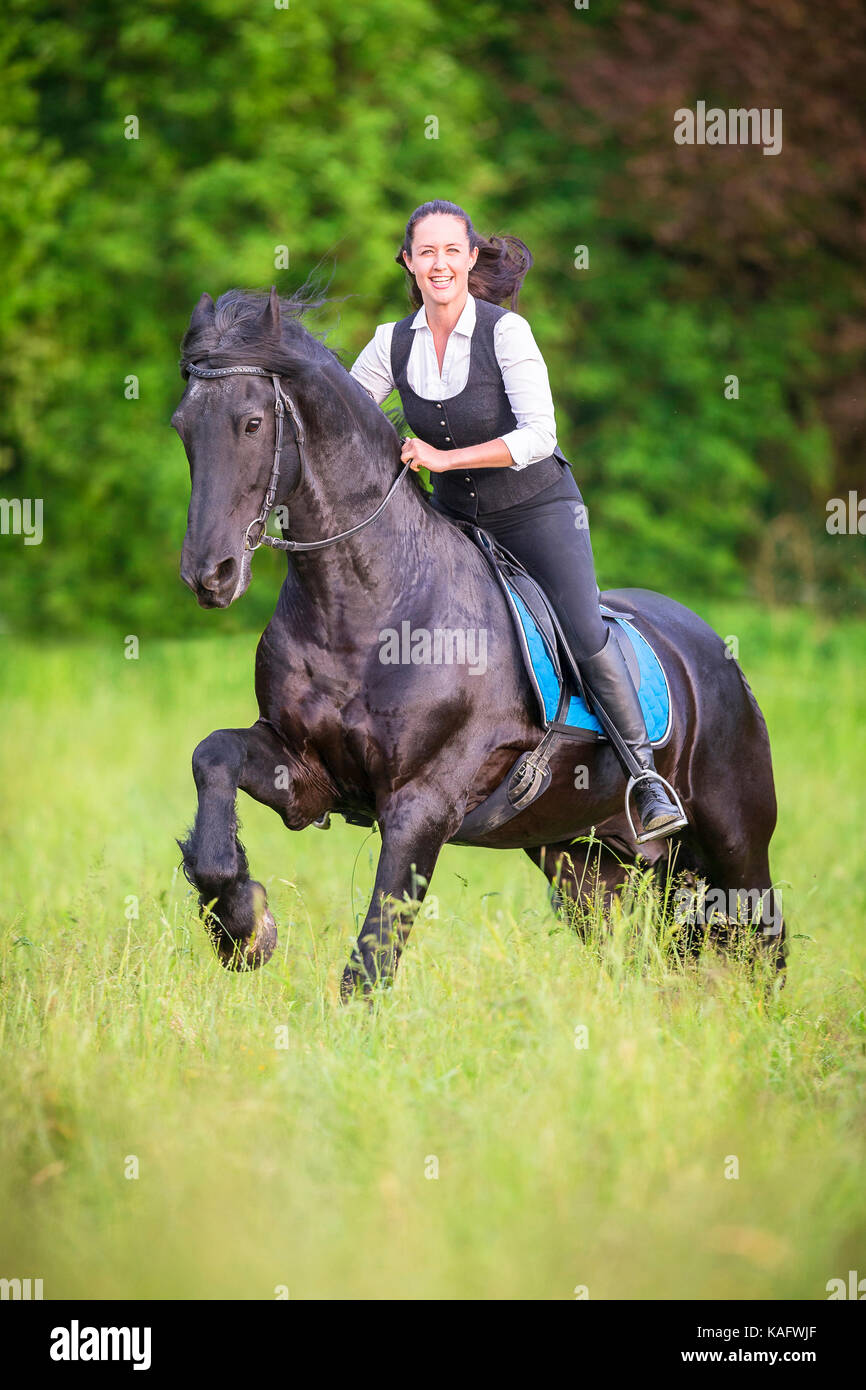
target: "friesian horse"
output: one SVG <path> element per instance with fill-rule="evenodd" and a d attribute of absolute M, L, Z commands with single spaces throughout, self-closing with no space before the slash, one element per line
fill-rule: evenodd
<path fill-rule="evenodd" d="M 672 735 L 657 754 L 658 768 L 678 791 L 690 825 L 675 840 L 637 847 L 623 812 L 624 774 L 608 742 L 596 740 L 579 747 L 584 776 L 574 779 L 574 744 L 554 761 L 552 783 L 537 801 L 497 830 L 475 839 L 460 835 L 463 818 L 496 788 L 522 752 L 535 748 L 543 734 L 506 602 L 482 552 L 462 530 L 431 508 L 415 476 L 402 471 L 396 428 L 331 351 L 303 326 L 301 299 L 280 299 L 274 289 L 269 296 L 230 291 L 215 302 L 202 294 L 182 344 L 183 397 L 172 419 L 189 456 L 191 494 L 180 574 L 203 608 L 225 608 L 244 594 L 250 582 L 252 553 L 262 541 L 287 549 L 287 570 L 272 618 L 258 645 L 254 680 L 260 718 L 249 728 L 215 730 L 195 749 L 192 767 L 199 800 L 194 826 L 181 846 L 185 872 L 198 894 L 221 963 L 233 969 L 255 968 L 268 960 L 278 937 L 263 885 L 251 878 L 236 819 L 237 789 L 275 810 L 289 829 L 300 830 L 334 812 L 379 826 L 381 845 L 372 899 L 342 982 L 343 997 L 391 977 L 444 845 L 455 842 L 525 850 L 553 884 L 560 902 L 618 892 L 639 857 L 663 871 L 672 866 L 717 891 L 773 903 L 772 928 L 759 936 L 782 966 L 785 930 L 775 906 L 767 852 L 777 813 L 765 720 L 736 660 L 704 620 L 669 597 L 639 588 L 610 591 L 602 599 L 628 611 L 664 666 L 672 699 Z M 386 634 L 443 631 L 485 635 L 485 660 L 461 665 L 430 659 L 384 658 Z M 268 514 L 283 508 L 283 542 L 266 536 Z"/>

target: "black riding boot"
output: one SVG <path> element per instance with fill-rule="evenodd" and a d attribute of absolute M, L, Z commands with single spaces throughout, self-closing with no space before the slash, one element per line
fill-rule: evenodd
<path fill-rule="evenodd" d="M 641 769 L 650 774 L 634 781 L 633 796 L 643 828 L 642 838 L 664 838 L 685 827 L 688 823 L 671 798 L 655 767 L 653 755 L 640 702 L 619 643 L 613 631 L 609 629 L 606 644 L 596 655 L 580 662 L 579 669 L 589 689 L 613 723 L 634 756 Z M 621 758 L 627 776 L 632 772 Z"/>

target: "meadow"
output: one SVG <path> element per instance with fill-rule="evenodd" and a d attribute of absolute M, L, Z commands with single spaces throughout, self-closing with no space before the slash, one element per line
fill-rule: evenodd
<path fill-rule="evenodd" d="M 270 965 L 254 975 L 227 975 L 214 960 L 174 843 L 194 814 L 191 750 L 212 728 L 252 723 L 254 634 L 219 635 L 196 641 L 142 641 L 137 660 L 126 660 L 122 634 L 83 644 L 38 645 L 0 637 L 3 725 L 0 831 L 0 1276 L 43 1278 L 45 1298 L 696 1298 L 825 1299 L 828 1280 L 866 1269 L 864 1081 L 866 1077 L 866 689 L 866 625 L 839 618 L 720 602 L 697 606 L 723 636 L 737 636 L 740 659 L 769 722 L 781 815 L 771 854 L 791 937 L 787 988 L 772 991 L 741 963 L 711 952 L 686 965 L 659 946 L 664 924 L 645 890 L 584 943 L 550 911 L 546 882 L 523 854 L 446 849 L 393 989 L 374 1006 L 338 1004 L 338 981 L 371 887 L 377 836 L 335 818 L 331 830 L 290 835 L 272 813 L 240 797 L 242 832 L 254 875 L 266 883 L 281 942 Z"/>

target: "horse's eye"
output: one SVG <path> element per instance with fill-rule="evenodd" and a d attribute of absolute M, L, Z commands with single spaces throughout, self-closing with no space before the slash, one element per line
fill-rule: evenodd
<path fill-rule="evenodd" d="M 246 424 L 246 434 L 253 434 L 257 432 L 261 424 L 261 418 L 253 418 Z"/>

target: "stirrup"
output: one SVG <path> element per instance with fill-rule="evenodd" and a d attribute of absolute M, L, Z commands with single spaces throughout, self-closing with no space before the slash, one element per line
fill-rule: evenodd
<path fill-rule="evenodd" d="M 688 821 L 678 794 L 671 784 L 655 770 L 647 769 L 638 774 L 630 776 L 627 783 L 625 795 L 625 810 L 632 836 L 637 844 L 642 844 L 656 839 L 665 838 L 688 825 Z M 666 788 L 679 814 L 681 823 L 664 828 L 662 833 L 655 831 L 637 833 L 631 814 L 630 797 L 636 783 L 642 780 L 656 780 Z"/>
<path fill-rule="evenodd" d="M 518 810 L 524 810 L 536 800 L 547 788 L 551 780 L 549 757 L 544 755 L 539 748 L 526 755 L 512 774 L 507 789 L 508 801 Z"/>

